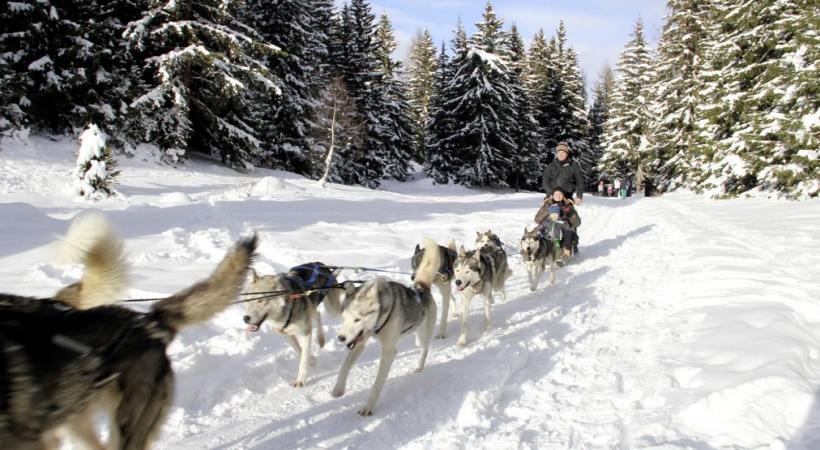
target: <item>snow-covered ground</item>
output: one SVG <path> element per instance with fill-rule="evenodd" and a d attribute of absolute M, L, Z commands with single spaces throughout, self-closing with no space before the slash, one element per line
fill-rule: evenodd
<path fill-rule="evenodd" d="M 451 318 L 446 340 L 434 340 L 424 373 L 412 374 L 418 351 L 409 337 L 403 342 L 373 417 L 363 418 L 355 413 L 365 401 L 378 365 L 378 345 L 372 342 L 351 374 L 346 395 L 336 400 L 329 393 L 347 349 L 333 341 L 320 351 L 306 388 L 292 389 L 298 358 L 273 331 L 245 336 L 241 306 L 233 307 L 206 325 L 184 331 L 170 348 L 178 381 L 177 395 L 157 448 L 190 449 L 370 448 L 707 449 L 820 449 L 820 200 L 799 203 L 758 200 L 712 201 L 685 193 L 655 199 L 588 199 L 581 208 L 581 258 L 559 271 L 557 283 L 529 293 L 523 264 L 511 256 L 512 275 L 507 300 L 495 299 L 492 330 L 480 337 L 480 302 L 474 302 L 468 346 L 455 347 L 458 323 Z M 315 259 L 334 264 L 407 270 L 414 245 L 427 235 L 443 243 L 452 238 L 471 246 L 476 231 L 490 229 L 514 245 L 536 210 L 542 196 L 432 186 L 427 180 L 388 185 L 380 191 L 334 185 L 322 190 L 313 182 L 288 173 L 261 170 L 245 176 L 202 160 L 176 171 L 144 157 L 120 161 L 122 199 L 93 204 L 74 199 L 71 187 L 74 143 L 33 138 L 0 151 L 0 278 L 4 292 L 45 296 L 78 277 L 82 268 L 57 266 L 51 242 L 75 214 L 87 208 L 103 209 L 124 234 L 133 267 L 132 298 L 168 294 L 205 276 L 235 239 L 257 230 L 263 240 L 256 270 L 270 272 Z M 325 316 L 328 337 L 334 338 L 339 320 Z"/>

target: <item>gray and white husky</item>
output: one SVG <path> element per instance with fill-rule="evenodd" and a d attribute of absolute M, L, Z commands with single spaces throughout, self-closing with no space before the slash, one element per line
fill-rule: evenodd
<path fill-rule="evenodd" d="M 489 329 L 491 321 L 492 294 L 499 291 L 506 300 L 505 286 L 506 280 L 512 273 L 508 267 L 507 256 L 504 250 L 490 242 L 479 248 L 467 252 L 463 246 L 459 246 L 457 259 L 454 266 L 456 288 L 462 295 L 461 332 L 456 345 L 465 346 L 468 329 L 468 312 L 471 299 L 480 293 L 484 298 L 484 310 L 485 314 L 484 331 Z"/>
<path fill-rule="evenodd" d="M 424 367 L 435 325 L 436 305 L 431 292 L 431 285 L 441 263 L 441 254 L 437 249 L 438 245 L 430 239 L 424 239 L 425 250 L 418 267 L 413 286 L 411 287 L 379 277 L 360 286 L 348 288 L 342 310 L 342 325 L 337 338 L 348 346 L 349 352 L 339 372 L 332 396 L 338 397 L 344 394 L 347 378 L 352 366 L 361 354 L 368 339 L 372 337 L 378 340 L 381 346 L 381 356 L 378 373 L 365 406 L 357 412 L 365 417 L 372 414 L 397 351 L 396 347 L 401 337 L 415 330 L 417 345 L 421 346 L 421 354 L 415 372 L 421 372 Z"/>
<path fill-rule="evenodd" d="M 453 266 L 457 255 L 455 246 L 455 242 L 451 240 L 447 247 L 439 245 L 437 247 L 440 257 L 441 262 L 437 272 L 433 280 L 433 284 L 438 288 L 442 298 L 442 308 L 440 318 L 440 322 L 439 333 L 435 336 L 442 339 L 446 337 L 446 329 L 449 312 L 450 301 L 455 308 L 455 298 L 452 293 L 452 282 L 454 275 Z M 417 244 L 411 261 L 412 269 L 411 279 L 415 279 L 417 271 L 424 254 L 425 250 Z"/>
<path fill-rule="evenodd" d="M 476 249 L 480 249 L 487 245 L 493 246 L 503 250 L 503 246 L 502 242 L 497 234 L 493 233 L 492 230 L 488 230 L 484 233 L 476 232 L 477 235 L 475 243 L 476 243 Z"/>
<path fill-rule="evenodd" d="M 325 347 L 325 340 L 318 306 L 324 301 L 326 310 L 336 317 L 340 314 L 340 289 L 330 288 L 335 285 L 337 273 L 323 263 L 315 262 L 293 267 L 287 273 L 259 276 L 254 270 L 248 294 L 259 293 L 260 298 L 247 301 L 243 320 L 247 325 L 247 332 L 255 332 L 259 330 L 263 322 L 268 321 L 276 331 L 285 335 L 286 339 L 300 357 L 299 367 L 296 379 L 291 384 L 295 387 L 303 387 L 306 383 L 308 368 L 313 362 L 311 351 L 311 342 L 315 323 L 319 348 Z M 264 294 L 271 292 L 283 292 L 279 295 Z M 316 289 L 304 295 L 301 291 Z"/>
<path fill-rule="evenodd" d="M 551 270 L 550 277 L 550 283 L 555 283 L 555 273 L 557 265 L 557 252 L 553 243 L 542 235 L 536 226 L 532 231 L 525 227 L 524 233 L 519 243 L 520 252 L 527 268 L 528 278 L 531 292 L 537 290 L 540 279 L 545 270 L 546 263 L 549 262 Z"/>

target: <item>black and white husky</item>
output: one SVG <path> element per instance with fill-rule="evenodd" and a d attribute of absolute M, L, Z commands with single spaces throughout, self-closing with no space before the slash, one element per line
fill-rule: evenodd
<path fill-rule="evenodd" d="M 527 268 L 528 278 L 531 291 L 536 291 L 541 277 L 545 270 L 545 267 L 548 261 L 551 269 L 550 276 L 550 283 L 554 283 L 557 264 L 558 253 L 553 242 L 544 237 L 537 227 L 530 231 L 525 227 L 524 233 L 519 243 L 520 252 Z"/>
<path fill-rule="evenodd" d="M 125 285 L 122 243 L 114 235 L 103 233 L 79 251 L 87 270 L 79 282 L 65 288 L 52 298 L 40 299 L 0 294 L 0 379 L 0 441 L 3 449 L 58 449 L 63 431 L 78 443 L 94 449 L 104 449 L 93 429 L 93 416 L 100 412 L 112 421 L 108 448 L 143 450 L 148 448 L 160 429 L 173 398 L 175 377 L 165 349 L 182 329 L 207 320 L 236 300 L 244 285 L 257 242 L 256 237 L 242 240 L 228 253 L 209 278 L 155 303 L 145 313 L 110 304 Z M 82 226 L 86 231 L 95 229 L 93 220 Z"/>
<path fill-rule="evenodd" d="M 286 339 L 300 357 L 297 379 L 291 384 L 295 387 L 302 387 L 306 383 L 308 367 L 312 362 L 311 343 L 314 327 L 317 333 L 319 348 L 324 347 L 325 340 L 318 306 L 324 301 L 325 307 L 332 315 L 339 316 L 341 307 L 340 303 L 341 293 L 339 289 L 330 289 L 337 283 L 336 279 L 337 273 L 323 263 L 314 262 L 291 268 L 288 272 L 274 275 L 259 276 L 254 270 L 252 274 L 252 281 L 247 294 L 259 293 L 259 300 L 250 295 L 251 300 L 247 302 L 243 319 L 246 324 L 248 333 L 258 331 L 263 322 L 268 321 L 276 331 L 285 335 Z M 264 294 L 281 291 L 281 295 Z M 315 290 L 304 295 L 303 290 Z"/>
<path fill-rule="evenodd" d="M 508 266 L 506 252 L 499 246 L 493 244 L 491 240 L 481 247 L 467 252 L 463 246 L 459 247 L 454 268 L 456 289 L 461 293 L 462 311 L 460 318 L 461 330 L 457 345 L 465 346 L 468 329 L 468 312 L 471 299 L 480 293 L 484 298 L 484 310 L 485 314 L 484 331 L 489 329 L 491 321 L 492 294 L 499 291 L 506 300 L 505 286 L 506 280 L 512 273 Z"/>
<path fill-rule="evenodd" d="M 347 289 L 342 309 L 342 323 L 338 339 L 348 347 L 349 352 L 340 370 L 332 395 L 338 397 L 344 394 L 347 378 L 351 368 L 362 352 L 368 339 L 375 338 L 381 345 L 381 358 L 377 375 L 366 404 L 358 413 L 364 416 L 372 415 L 396 353 L 396 347 L 400 338 L 415 330 L 417 344 L 422 348 L 416 371 L 421 372 L 424 367 L 435 325 L 436 305 L 431 292 L 431 286 L 441 262 L 437 244 L 430 239 L 425 239 L 423 256 L 419 264 L 414 283 L 411 287 L 380 277 L 359 286 Z"/>
<path fill-rule="evenodd" d="M 449 312 L 450 301 L 455 308 L 455 298 L 452 293 L 452 281 L 454 277 L 454 263 L 457 257 L 455 242 L 451 240 L 447 247 L 439 245 L 437 247 L 440 257 L 441 262 L 437 272 L 433 280 L 433 284 L 438 288 L 442 298 L 442 308 L 440 318 L 440 322 L 439 333 L 435 336 L 442 339 L 446 337 L 446 329 Z M 411 261 L 412 269 L 411 279 L 415 279 L 417 271 L 424 254 L 425 249 L 417 244 Z"/>

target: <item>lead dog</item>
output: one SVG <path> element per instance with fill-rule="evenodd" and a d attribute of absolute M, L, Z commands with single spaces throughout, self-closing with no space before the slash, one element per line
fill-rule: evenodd
<path fill-rule="evenodd" d="M 503 246 L 502 242 L 497 234 L 493 233 L 490 229 L 483 233 L 476 231 L 476 249 L 480 249 L 487 245 L 490 245 L 498 248 L 499 249 L 503 250 Z"/>
<path fill-rule="evenodd" d="M 456 345 L 465 346 L 467 337 L 469 304 L 472 298 L 479 294 L 484 297 L 484 331 L 489 329 L 491 321 L 492 294 L 499 291 L 506 300 L 505 286 L 506 280 L 512 273 L 508 266 L 506 252 L 501 248 L 489 242 L 482 247 L 467 252 L 463 246 L 459 246 L 457 259 L 454 266 L 456 288 L 462 295 L 461 332 Z"/>
<path fill-rule="evenodd" d="M 537 227 L 531 231 L 526 228 L 519 244 L 520 251 L 527 268 L 528 278 L 531 291 L 536 291 L 541 277 L 545 270 L 546 263 L 549 262 L 551 270 L 550 275 L 550 283 L 554 283 L 558 256 L 554 243 L 546 238 L 539 231 Z"/>
<path fill-rule="evenodd" d="M 457 255 L 455 247 L 455 242 L 451 240 L 447 247 L 437 245 L 437 249 L 441 262 L 436 274 L 433 280 L 433 284 L 438 288 L 442 298 L 442 309 L 440 317 L 440 322 L 439 333 L 435 336 L 442 339 L 446 337 L 446 329 L 450 303 L 455 307 L 455 298 L 452 293 L 452 282 L 454 275 L 453 266 Z M 411 262 L 412 270 L 411 279 L 415 279 L 416 274 L 425 250 L 417 244 Z"/>
<path fill-rule="evenodd" d="M 165 350 L 181 329 L 208 319 L 228 306 L 241 292 L 257 241 L 255 237 L 239 242 L 226 256 L 209 278 L 171 296 L 157 301 L 145 314 L 114 305 L 99 306 L 86 310 L 75 309 L 77 305 L 88 305 L 97 302 L 112 303 L 114 298 L 103 298 L 101 292 L 113 292 L 119 276 L 108 277 L 84 276 L 80 283 L 68 287 L 51 299 L 37 299 L 0 293 L 0 412 L 0 440 L 4 447 L 23 450 L 58 448 L 57 430 L 77 432 L 94 410 L 101 409 L 112 421 L 110 448 L 142 450 L 148 447 L 158 432 L 173 397 L 174 376 Z M 110 241 L 101 249 L 111 254 Z M 84 442 L 94 448 L 103 448 L 96 440 L 96 444 Z"/>
<path fill-rule="evenodd" d="M 347 378 L 351 368 L 363 350 L 368 339 L 375 337 L 381 345 L 381 356 L 378 373 L 365 406 L 357 412 L 363 416 L 370 416 L 373 412 L 395 356 L 397 343 L 401 337 L 416 330 L 416 343 L 423 348 L 415 372 L 422 372 L 435 326 L 436 305 L 431 292 L 431 286 L 435 275 L 441 263 L 436 243 L 430 239 L 424 239 L 424 254 L 420 261 L 414 285 L 411 287 L 379 277 L 360 286 L 348 288 L 342 310 L 342 323 L 338 339 L 348 347 L 349 352 L 339 372 L 332 394 L 336 398 L 344 394 Z"/>
<path fill-rule="evenodd" d="M 337 273 L 324 264 L 316 262 L 293 267 L 288 272 L 274 275 L 259 276 L 252 270 L 252 282 L 247 293 L 283 292 L 283 294 L 246 302 L 246 314 L 243 318 L 249 332 L 257 332 L 264 321 L 270 322 L 276 331 L 285 335 L 286 339 L 300 357 L 298 373 L 292 386 L 301 388 L 305 385 L 311 360 L 311 341 L 315 323 L 319 348 L 324 347 L 325 340 L 318 308 L 323 301 L 327 310 L 336 317 L 340 314 L 340 291 L 329 287 L 335 286 Z M 307 289 L 316 289 L 306 295 L 294 294 Z"/>

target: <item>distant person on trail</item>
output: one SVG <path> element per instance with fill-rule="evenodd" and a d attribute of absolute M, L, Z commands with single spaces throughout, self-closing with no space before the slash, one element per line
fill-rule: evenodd
<path fill-rule="evenodd" d="M 544 172 L 542 180 L 542 185 L 546 194 L 550 195 L 555 189 L 560 188 L 566 196 L 572 198 L 573 191 L 575 194 L 575 204 L 580 205 L 582 201 L 584 188 L 585 184 L 582 172 L 578 164 L 571 160 L 570 155 L 570 149 L 567 143 L 561 142 L 556 147 L 556 157 L 547 167 Z"/>
<path fill-rule="evenodd" d="M 616 178 L 614 182 L 614 190 L 616 195 L 620 198 L 621 188 L 621 182 L 620 178 Z"/>
<path fill-rule="evenodd" d="M 613 195 L 613 185 L 610 183 L 608 183 L 606 187 L 607 191 L 607 195 L 608 197 L 612 197 Z"/>
<path fill-rule="evenodd" d="M 604 184 L 603 180 L 601 180 L 598 185 L 597 190 L 599 196 L 602 197 L 603 197 L 604 193 Z"/>

